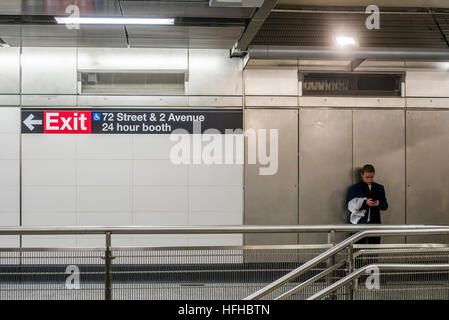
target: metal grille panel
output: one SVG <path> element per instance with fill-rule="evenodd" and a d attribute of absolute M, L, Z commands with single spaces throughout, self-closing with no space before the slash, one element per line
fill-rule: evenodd
<path fill-rule="evenodd" d="M 365 21 L 368 15 L 364 14 L 342 13 L 316 13 L 272 12 L 253 40 L 251 45 L 294 46 L 333 46 L 333 36 L 339 33 L 355 37 L 360 47 L 385 47 L 408 48 L 447 48 L 447 44 L 439 29 L 438 25 L 431 14 L 381 14 L 380 19 L 381 28 L 377 30 L 370 30 L 366 28 Z M 446 15 L 436 15 L 443 23 L 449 21 Z M 447 26 L 443 25 L 445 31 Z"/>
<path fill-rule="evenodd" d="M 320 249 L 301 248 L 277 249 L 265 249 L 261 247 L 253 247 L 236 249 L 230 248 L 209 248 L 158 250 L 150 249 L 118 249 L 113 251 L 114 260 L 113 265 L 113 299 L 153 299 L 175 300 L 230 299 L 242 299 L 289 272 L 304 262 L 324 251 L 327 245 Z M 298 283 L 294 282 L 281 288 L 264 298 L 272 299 L 281 293 L 290 289 Z M 318 268 L 305 275 L 297 280 L 302 281 L 323 269 Z"/>
<path fill-rule="evenodd" d="M 332 245 L 293 245 L 287 246 L 200 247 L 146 248 L 111 248 L 112 259 L 112 299 L 191 300 L 235 300 L 244 298 L 273 282 L 328 249 Z M 17 299 L 50 300 L 105 299 L 105 248 L 77 249 L 2 249 L 0 251 L 0 300 Z M 370 289 L 366 286 L 370 274 L 363 275 L 354 284 L 353 298 L 359 300 L 385 299 L 392 300 L 404 300 L 449 299 L 449 271 L 393 271 L 381 270 L 378 288 Z M 411 247 L 393 248 L 362 246 L 355 246 L 353 264 L 355 269 L 374 264 L 449 264 L 449 248 L 444 246 L 415 248 Z M 306 299 L 352 272 L 347 263 L 347 251 L 343 250 L 331 258 L 265 296 L 269 300 L 274 299 L 337 263 L 343 262 L 335 271 L 288 297 L 293 300 Z M 349 284 L 330 295 L 326 299 L 343 300 L 350 299 L 352 291 Z M 68 281 L 73 274 L 74 267 L 79 273 L 79 281 Z"/>
<path fill-rule="evenodd" d="M 449 272 L 443 271 L 392 271 L 382 270 L 379 275 L 379 288 L 370 289 L 366 285 L 369 275 L 365 275 L 361 277 L 356 281 L 354 298 L 358 300 L 430 300 L 436 299 L 443 300 L 449 299 Z M 386 264 L 390 263 L 411 264 L 444 264 L 449 262 L 449 248 L 426 248 L 412 249 L 366 250 L 361 250 L 355 254 L 354 263 L 355 269 L 372 264 Z"/>
<path fill-rule="evenodd" d="M 104 263 L 102 259 L 105 250 L 71 249 L 56 250 L 42 249 L 25 249 L 18 251 L 1 249 L 0 254 L 0 300 L 89 300 L 104 299 Z M 76 282 L 71 280 L 72 270 L 78 273 L 80 282 Z"/>

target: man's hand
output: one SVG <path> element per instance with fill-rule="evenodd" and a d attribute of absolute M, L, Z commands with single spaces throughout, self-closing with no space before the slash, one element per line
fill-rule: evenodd
<path fill-rule="evenodd" d="M 366 202 L 367 205 L 371 207 L 379 206 L 379 200 L 374 201 L 371 199 L 367 199 Z"/>

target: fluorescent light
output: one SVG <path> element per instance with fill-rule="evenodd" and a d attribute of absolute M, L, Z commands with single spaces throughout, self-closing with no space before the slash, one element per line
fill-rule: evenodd
<path fill-rule="evenodd" d="M 113 18 L 91 17 L 55 17 L 58 24 L 109 24 L 132 25 L 174 25 L 174 19 L 172 18 L 161 19 L 151 18 Z"/>
<path fill-rule="evenodd" d="M 335 38 L 337 45 L 344 47 L 345 46 L 352 45 L 356 45 L 356 42 L 354 38 L 353 37 L 343 36 L 338 36 Z"/>

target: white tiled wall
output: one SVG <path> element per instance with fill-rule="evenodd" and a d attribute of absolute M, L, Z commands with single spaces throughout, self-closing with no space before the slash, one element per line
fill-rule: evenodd
<path fill-rule="evenodd" d="M 24 159 L 22 162 L 22 172 L 25 177 L 27 177 L 23 182 L 23 187 L 36 186 L 72 186 L 76 185 L 76 176 L 77 164 L 76 160 L 70 159 Z"/>
<path fill-rule="evenodd" d="M 243 166 L 173 165 L 169 160 L 171 144 L 168 135 L 22 135 L 22 218 L 24 226 L 52 225 L 166 225 L 211 224 L 241 224 L 243 220 Z M 230 59 L 228 50 L 115 50 L 111 51 L 67 48 L 23 48 L 23 55 L 17 60 L 22 66 L 22 105 L 27 106 L 113 105 L 122 106 L 131 105 L 138 106 L 159 105 L 196 106 L 195 101 L 199 99 L 207 106 L 242 106 L 242 64 L 240 59 Z M 192 96 L 192 101 L 187 97 L 147 97 L 144 101 L 138 97 L 77 97 L 77 69 L 136 69 L 136 66 L 152 69 L 162 69 L 167 67 L 167 54 L 171 62 L 169 68 L 189 70 L 189 81 L 186 94 Z M 33 241 L 34 237 L 25 237 L 24 246 L 51 243 L 63 246 L 90 244 L 88 240 L 104 242 L 102 237 L 79 237 L 41 237 L 42 241 Z M 170 244 L 174 245 L 189 244 L 192 238 L 197 245 L 201 237 L 159 236 L 136 237 L 136 245 L 142 239 L 150 240 L 152 245 Z M 19 152 L 17 144 L 9 145 L 12 132 L 0 137 L 0 148 L 12 154 Z M 228 239 L 230 244 L 241 243 L 241 236 L 225 235 L 219 239 Z M 4 162 L 4 181 L 16 180 Z M 133 243 L 134 237 L 122 237 L 114 245 Z M 213 244 L 209 235 L 204 240 L 208 245 Z M 178 99 L 176 103 L 164 101 L 168 99 Z M 9 127 L 11 122 L 6 122 L 4 128 Z M 21 122 L 18 116 L 13 123 Z"/>
<path fill-rule="evenodd" d="M 78 212 L 91 215 L 93 213 L 120 213 L 129 216 L 131 215 L 131 206 L 132 198 L 131 194 L 132 188 L 129 186 L 80 186 L 77 188 L 78 196 L 77 198 Z M 103 221 L 100 225 L 107 225 L 107 221 Z M 99 225 L 97 223 L 87 223 L 87 225 Z M 97 222 L 98 220 L 92 216 L 93 222 Z M 82 225 L 86 225 L 86 219 Z"/>
<path fill-rule="evenodd" d="M 22 206 L 24 222 L 24 225 L 28 225 L 26 223 L 28 215 L 33 214 L 40 214 L 41 218 L 40 225 L 44 225 L 44 223 L 48 223 L 54 219 L 54 214 L 76 214 L 76 186 L 48 186 L 40 185 L 38 186 L 23 186 L 22 189 L 23 199 Z M 23 176 L 23 181 L 27 180 L 29 176 Z"/>
<path fill-rule="evenodd" d="M 156 211 L 157 212 L 188 212 L 189 195 L 187 186 L 138 186 L 134 188 L 134 201 L 135 211 L 140 212 Z"/>
<path fill-rule="evenodd" d="M 19 107 L 0 107 L 0 227 L 8 227 L 19 226 L 20 220 L 19 209 L 20 193 L 20 140 L 19 127 L 20 111 Z M 19 247 L 19 236 L 0 236 L 0 247 Z"/>
<path fill-rule="evenodd" d="M 132 162 L 129 160 L 78 160 L 77 177 L 79 186 L 127 186 L 131 185 L 131 168 Z"/>
<path fill-rule="evenodd" d="M 243 165 L 173 165 L 169 159 L 171 145 L 175 144 L 169 140 L 169 135 L 42 135 L 23 135 L 23 212 L 23 225 L 28 226 L 49 225 L 71 226 L 163 225 L 172 226 L 220 224 L 227 225 L 243 224 Z M 202 244 L 212 245 L 226 242 L 230 245 L 241 244 L 241 235 L 227 235 L 195 237 L 184 235 L 154 235 L 152 236 L 129 236 L 115 237 L 114 245 L 144 245 L 148 246 Z M 104 237 L 90 236 L 77 236 L 65 238 L 53 238 L 59 241 L 57 246 L 86 245 L 92 246 L 104 244 Z M 44 237 L 40 244 L 51 241 L 52 237 Z M 36 245 L 28 240 L 23 244 Z"/>
<path fill-rule="evenodd" d="M 170 139 L 169 135 L 161 134 L 154 135 L 151 137 L 151 141 L 149 141 L 148 136 L 144 134 L 133 135 L 133 148 L 132 155 L 133 159 L 147 159 L 154 160 L 163 159 L 170 160 L 170 152 L 171 146 Z"/>
<path fill-rule="evenodd" d="M 20 125 L 19 127 L 20 119 L 20 112 L 19 108 L 15 107 L 1 107 L 0 110 L 1 115 L 0 118 L 0 134 L 19 134 L 20 132 Z M 2 151 L 1 155 L 2 153 L 3 155 L 3 149 Z"/>
<path fill-rule="evenodd" d="M 62 235 L 60 236 L 23 236 L 22 243 L 22 247 L 35 247 L 40 248 L 45 247 L 56 248 L 60 247 L 61 248 L 68 248 L 77 246 L 76 238 L 74 236 L 66 235 Z M 104 247 L 104 241 L 103 244 Z"/>
<path fill-rule="evenodd" d="M 55 134 L 41 135 L 36 135 L 33 134 L 29 135 L 22 135 L 22 160 L 49 159 L 67 159 L 72 160 L 77 158 L 77 135 L 59 135 Z"/>
<path fill-rule="evenodd" d="M 133 160 L 133 184 L 136 186 L 187 186 L 189 183 L 189 167 L 185 165 L 173 165 L 171 161 L 165 159 L 161 160 L 156 159 L 152 160 Z"/>
<path fill-rule="evenodd" d="M 112 160 L 123 160 L 132 158 L 132 135 L 97 135 L 78 135 L 78 148 L 77 159 L 87 159 L 91 160 L 95 159 Z"/>

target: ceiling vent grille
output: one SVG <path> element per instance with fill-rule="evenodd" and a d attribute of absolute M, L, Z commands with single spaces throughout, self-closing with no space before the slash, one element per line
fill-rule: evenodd
<path fill-rule="evenodd" d="M 402 74 L 365 74 L 353 73 L 349 74 L 341 73 L 303 73 L 303 95 L 306 96 L 401 96 L 401 90 Z"/>

